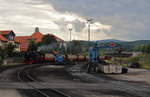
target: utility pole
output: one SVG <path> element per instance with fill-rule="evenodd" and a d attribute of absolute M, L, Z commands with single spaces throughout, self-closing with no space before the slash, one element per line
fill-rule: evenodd
<path fill-rule="evenodd" d="M 71 50 L 72 48 L 71 47 L 72 35 L 72 28 L 69 28 L 70 34 L 70 56 L 72 54 Z"/>
<path fill-rule="evenodd" d="M 88 44 L 89 48 L 88 46 L 88 51 L 89 53 L 90 45 L 90 36 L 91 32 L 89 31 L 91 31 L 91 27 L 92 19 L 87 19 L 88 29 Z M 88 69 L 89 71 L 91 68 L 91 64 L 89 64 Z M 89 57 L 89 63 L 91 59 L 90 58 L 90 54 Z"/>
<path fill-rule="evenodd" d="M 87 19 L 88 27 L 88 38 L 89 48 L 90 46 L 90 40 L 91 36 L 90 38 L 91 30 L 91 24 L 93 20 L 91 19 Z"/>
<path fill-rule="evenodd" d="M 72 49 L 71 45 L 72 37 L 72 25 L 70 24 L 68 24 L 68 28 L 70 33 L 70 44 L 69 42 L 70 48 L 70 56 L 72 54 L 71 49 Z"/>

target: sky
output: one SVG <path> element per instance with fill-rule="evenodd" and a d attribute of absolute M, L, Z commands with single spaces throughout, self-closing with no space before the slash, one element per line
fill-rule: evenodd
<path fill-rule="evenodd" d="M 69 30 L 68 30 L 71 26 L 72 30 L 72 39 L 77 40 L 87 40 L 88 38 L 88 26 L 86 20 L 88 19 L 92 19 L 91 26 L 91 40 L 113 39 L 126 40 L 132 41 L 133 40 L 143 40 L 150 39 L 150 0 L 0 0 L 0 30 L 12 30 L 18 35 L 31 35 L 34 31 L 35 27 L 39 27 L 41 32 L 45 34 L 49 33 L 53 33 L 54 34 L 65 40 L 69 40 Z"/>

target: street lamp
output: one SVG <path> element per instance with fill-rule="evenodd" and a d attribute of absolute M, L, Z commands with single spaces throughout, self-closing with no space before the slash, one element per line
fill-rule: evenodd
<path fill-rule="evenodd" d="M 90 37 L 91 31 L 90 33 L 91 28 L 91 24 L 93 20 L 91 19 L 87 19 L 88 27 L 88 36 L 89 48 L 90 46 Z"/>
<path fill-rule="evenodd" d="M 72 24 L 68 24 L 68 28 L 70 33 L 70 56 L 71 54 L 71 47 L 72 35 L 72 27 L 73 29 Z"/>

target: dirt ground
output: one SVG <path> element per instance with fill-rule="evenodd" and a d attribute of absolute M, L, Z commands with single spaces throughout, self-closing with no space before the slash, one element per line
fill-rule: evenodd
<path fill-rule="evenodd" d="M 97 86 L 101 86 L 96 90 L 92 90 L 92 88 L 95 89 L 91 85 L 90 90 L 86 89 L 79 89 L 80 90 L 72 89 L 64 89 L 64 91 L 71 95 L 77 95 L 72 97 L 149 97 L 150 93 L 150 84 L 149 84 L 145 81 L 148 81 L 147 77 L 145 75 L 145 79 L 146 80 L 142 80 L 144 84 L 141 84 L 141 82 L 136 82 L 139 80 L 132 78 L 132 80 L 128 81 L 132 75 L 133 77 L 135 73 L 138 77 L 142 73 L 146 73 L 150 71 L 143 71 L 142 69 L 138 76 L 138 74 L 139 70 L 129 70 L 129 73 L 124 75 L 120 74 L 116 75 L 112 75 L 96 74 L 89 74 L 85 72 L 85 71 L 80 68 L 83 66 L 79 65 L 76 65 L 72 67 L 54 66 L 46 66 L 35 70 L 33 73 L 36 77 L 38 75 L 37 79 L 39 79 L 45 82 L 56 83 L 56 82 L 63 83 L 74 83 L 72 84 L 81 83 L 79 84 L 85 83 L 89 84 L 93 83 L 99 85 Z M 127 78 L 123 77 L 126 76 Z M 144 79 L 144 77 L 142 78 Z M 86 88 L 86 86 L 84 87 Z"/>
<path fill-rule="evenodd" d="M 0 89 L 0 97 L 24 97 L 26 96 L 22 96 L 17 90 L 11 89 Z"/>
<path fill-rule="evenodd" d="M 135 82 L 140 82 L 138 83 L 142 82 L 140 83 L 146 83 L 150 84 L 150 70 L 140 69 L 136 69 L 128 68 L 128 73 L 126 74 L 110 75 L 107 75 L 115 79 L 120 80 L 128 81 Z"/>
<path fill-rule="evenodd" d="M 22 67 L 22 65 L 20 66 L 21 65 L 18 65 L 14 66 L 1 66 L 0 69 L 0 82 L 1 86 L 0 87 L 4 87 L 6 88 L 1 88 L 0 91 L 0 97 L 27 97 L 22 95 L 17 91 L 19 90 L 13 89 L 7 89 L 7 86 L 3 86 L 7 84 L 7 83 L 10 84 L 12 82 L 16 82 L 13 80 L 15 75 L 13 75 L 14 73 L 17 69 L 18 68 Z M 10 86 L 14 86 L 12 85 L 7 85 Z"/>
<path fill-rule="evenodd" d="M 78 65 L 70 66 L 56 65 L 52 65 L 44 66 L 40 68 L 38 68 L 32 71 L 32 75 L 39 80 L 44 84 L 44 83 L 49 84 L 57 84 L 58 83 L 62 85 L 64 84 L 64 87 L 69 87 L 67 88 L 61 88 L 61 92 L 62 91 L 73 97 L 149 97 L 150 93 L 150 72 L 149 70 L 139 69 L 130 69 L 129 67 L 129 72 L 126 74 L 111 74 L 107 75 L 99 73 L 86 73 L 86 70 L 82 69 L 83 65 L 81 64 L 76 64 Z M 0 80 L 1 84 L 6 83 L 6 82 L 10 84 L 9 86 L 14 86 L 9 83 L 15 82 L 14 72 L 16 72 L 17 68 L 10 68 L 12 69 L 7 69 L 3 70 L 0 74 Z M 9 89 L 0 89 L 0 97 L 25 97 L 20 94 L 16 89 L 11 89 L 7 88 Z"/>

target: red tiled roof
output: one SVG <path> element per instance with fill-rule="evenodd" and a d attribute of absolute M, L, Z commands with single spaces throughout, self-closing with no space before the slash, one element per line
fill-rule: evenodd
<path fill-rule="evenodd" d="M 2 35 L 8 34 L 13 30 L 7 30 L 5 31 L 0 31 Z"/>
<path fill-rule="evenodd" d="M 7 39 L 0 34 L 0 40 L 3 41 L 9 41 Z"/>
<path fill-rule="evenodd" d="M 16 36 L 14 40 L 15 40 L 15 42 L 21 43 L 26 42 L 29 38 L 30 40 L 30 36 Z"/>
<path fill-rule="evenodd" d="M 42 38 L 43 36 L 44 35 L 40 32 L 35 32 L 30 36 L 33 38 Z"/>
<path fill-rule="evenodd" d="M 26 43 L 21 43 L 20 46 L 20 50 L 23 51 L 23 52 L 28 50 L 28 45 L 30 44 Z"/>
<path fill-rule="evenodd" d="M 35 42 L 41 42 L 43 37 L 43 34 L 40 32 L 36 32 L 31 35 L 31 39 L 35 39 Z"/>
<path fill-rule="evenodd" d="M 28 36 L 17 36 L 17 38 L 16 36 L 14 40 L 16 40 L 14 41 L 20 44 L 20 51 L 22 51 L 23 52 L 28 50 L 28 40 L 32 37 Z"/>
<path fill-rule="evenodd" d="M 39 32 L 36 32 L 34 33 L 30 36 L 19 36 L 15 37 L 14 41 L 15 39 L 15 43 L 16 42 L 20 44 L 20 50 L 23 51 L 27 51 L 28 49 L 29 41 L 27 40 L 32 39 L 34 39 L 36 43 L 37 41 L 37 43 L 41 42 L 44 35 L 43 34 Z M 60 38 L 52 34 L 49 35 L 51 35 L 55 37 L 55 38 L 60 40 L 61 41 L 65 41 Z"/>

